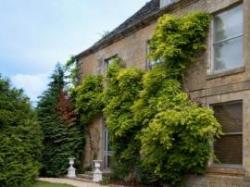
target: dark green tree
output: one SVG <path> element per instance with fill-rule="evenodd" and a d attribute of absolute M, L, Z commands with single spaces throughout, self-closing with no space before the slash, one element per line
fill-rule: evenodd
<path fill-rule="evenodd" d="M 82 151 L 83 143 L 83 137 L 81 133 L 81 129 L 78 125 L 76 115 L 74 115 L 74 110 L 70 104 L 70 99 L 64 91 L 65 82 L 64 79 L 64 73 L 63 68 L 59 65 L 57 65 L 47 89 L 42 95 L 38 104 L 37 109 L 38 115 L 38 119 L 43 131 L 44 137 L 44 149 L 42 157 L 42 167 L 41 174 L 47 176 L 59 176 L 65 174 L 67 170 L 69 157 L 75 157 L 78 165 L 79 165 L 80 157 Z"/>
<path fill-rule="evenodd" d="M 28 98 L 23 94 L 22 90 L 18 90 L 10 86 L 9 82 L 3 79 L 0 74 L 0 187 L 26 187 L 33 183 L 38 174 L 39 168 L 40 166 L 39 161 L 41 154 L 42 141 L 40 128 L 37 122 L 35 113 L 33 111 Z"/>

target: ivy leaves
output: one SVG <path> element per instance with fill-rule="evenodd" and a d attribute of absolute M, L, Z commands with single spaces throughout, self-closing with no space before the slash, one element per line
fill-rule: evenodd
<path fill-rule="evenodd" d="M 76 95 L 76 108 L 80 116 L 81 123 L 85 125 L 89 123 L 97 114 L 102 112 L 103 106 L 102 95 L 103 97 L 103 80 L 101 76 L 89 75 L 84 78 L 84 79 L 82 83 L 75 89 Z"/>
<path fill-rule="evenodd" d="M 176 17 L 171 15 L 166 15 L 161 17 L 158 22 L 155 33 L 150 41 L 150 51 L 149 58 L 155 61 L 159 60 L 165 64 L 170 71 L 173 78 L 182 78 L 183 74 L 189 65 L 194 62 L 196 58 L 198 53 L 205 49 L 204 41 L 205 41 L 208 31 L 210 18 L 207 13 L 197 12 L 199 13 L 191 13 L 185 16 L 180 17 Z"/>
<path fill-rule="evenodd" d="M 212 138 L 219 136 L 221 132 L 220 124 L 216 120 L 211 110 L 204 107 L 200 107 L 195 103 L 191 101 L 186 93 L 182 91 L 181 80 L 190 64 L 194 63 L 199 54 L 204 48 L 204 42 L 208 33 L 209 19 L 209 15 L 205 13 L 192 13 L 182 17 L 178 17 L 167 15 L 160 18 L 155 32 L 150 44 L 151 53 L 149 55 L 152 60 L 159 60 L 162 62 L 145 74 L 143 80 L 143 89 L 138 100 L 134 104 L 133 109 L 137 123 L 145 125 L 140 135 L 141 147 L 140 149 L 142 164 L 150 169 L 162 183 L 168 183 L 176 186 L 180 184 L 184 175 L 192 173 L 200 173 L 204 172 L 208 161 L 212 154 L 211 145 Z"/>
<path fill-rule="evenodd" d="M 152 60 L 161 62 L 148 71 L 144 72 L 136 69 L 123 67 L 121 59 L 117 58 L 109 65 L 108 71 L 104 81 L 98 76 L 87 76 L 82 84 L 77 90 L 78 95 L 77 100 L 79 111 L 82 115 L 86 123 L 98 112 L 104 111 L 107 127 L 109 128 L 114 154 L 113 168 L 115 176 L 123 180 L 128 180 L 159 181 L 164 184 L 168 183 L 176 186 L 181 183 L 182 179 L 186 174 L 195 173 L 199 174 L 205 171 L 206 165 L 212 153 L 211 146 L 212 138 L 220 135 L 221 131 L 220 125 L 216 120 L 211 110 L 205 107 L 201 107 L 194 103 L 182 89 L 182 79 L 187 69 L 195 60 L 204 49 L 204 42 L 208 33 L 209 21 L 209 15 L 205 13 L 192 13 L 185 16 L 177 17 L 170 15 L 166 15 L 160 18 L 157 27 L 150 44 L 150 52 L 149 56 Z"/>

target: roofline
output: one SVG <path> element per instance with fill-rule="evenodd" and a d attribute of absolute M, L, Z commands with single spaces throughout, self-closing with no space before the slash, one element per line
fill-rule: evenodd
<path fill-rule="evenodd" d="M 105 41 L 104 39 L 103 43 L 101 40 L 99 40 L 100 44 L 94 45 L 75 56 L 76 60 L 78 61 L 79 59 L 89 55 L 106 47 L 114 43 L 115 42 L 120 40 L 126 37 L 132 33 L 136 32 L 141 29 L 144 28 L 149 25 L 154 21 L 155 21 L 161 16 L 165 13 L 172 10 L 176 9 L 180 3 L 187 2 L 189 3 L 195 1 L 199 1 L 197 0 L 180 0 L 164 8 L 150 14 L 145 18 L 142 20 L 137 21 L 137 22 L 130 26 L 125 29 L 119 33 L 116 34 L 110 38 Z"/>

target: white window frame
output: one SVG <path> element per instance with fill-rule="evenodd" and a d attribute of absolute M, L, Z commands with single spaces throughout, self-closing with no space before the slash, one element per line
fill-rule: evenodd
<path fill-rule="evenodd" d="M 160 0 L 160 8 L 163 8 L 167 6 L 176 2 L 178 0 Z"/>
<path fill-rule="evenodd" d="M 210 47 L 211 53 L 210 57 L 211 61 L 210 66 L 210 74 L 216 74 L 225 72 L 241 68 L 245 66 L 244 61 L 244 54 L 243 57 L 243 64 L 240 66 L 235 68 L 219 70 L 214 70 L 215 60 L 215 51 L 214 49 L 216 44 L 223 43 L 227 41 L 229 41 L 237 38 L 244 37 L 244 28 L 242 33 L 236 36 L 233 36 L 229 38 L 225 39 L 215 43 L 215 35 L 214 28 L 215 30 L 214 21 L 214 17 L 224 12 L 229 11 L 239 6 L 242 6 L 242 4 L 238 4 L 238 5 L 232 7 L 221 12 L 219 12 L 213 16 L 213 18 L 211 22 L 211 32 Z M 245 10 L 242 7 L 242 11 L 243 11 Z M 242 26 L 244 27 L 244 23 L 244 21 Z M 242 52 L 243 54 L 244 52 L 244 48 Z M 244 19 L 244 17 L 241 18 Z M 242 44 L 244 47 L 243 43 Z M 244 16 L 244 12 L 243 13 Z M 243 41 L 244 43 L 244 40 Z"/>

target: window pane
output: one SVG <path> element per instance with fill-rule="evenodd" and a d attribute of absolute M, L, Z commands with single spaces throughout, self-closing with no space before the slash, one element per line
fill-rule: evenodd
<path fill-rule="evenodd" d="M 215 141 L 214 147 L 214 151 L 216 156 L 217 162 L 223 164 L 236 164 L 241 165 L 242 163 L 242 135 L 231 135 L 229 136 L 223 136 L 219 139 Z"/>
<path fill-rule="evenodd" d="M 241 37 L 220 43 L 214 45 L 214 71 L 220 71 L 225 70 L 232 69 L 243 66 L 243 44 L 242 37 Z"/>
<path fill-rule="evenodd" d="M 221 125 L 222 123 L 223 132 L 226 133 L 238 132 L 242 132 L 242 106 L 241 102 L 232 102 L 228 103 L 215 105 L 213 107 L 214 113 L 215 111 L 215 116 L 219 122 Z"/>
<path fill-rule="evenodd" d="M 218 139 L 215 140 L 214 147 L 214 152 L 218 162 L 224 164 L 242 164 L 242 116 L 242 102 L 240 101 L 237 101 L 233 102 L 223 103 L 217 104 L 212 106 L 214 111 L 215 116 L 220 124 L 222 125 L 222 128 L 224 135 Z"/>
<path fill-rule="evenodd" d="M 242 6 L 238 6 L 230 10 L 224 12 L 215 16 L 214 21 L 214 36 L 215 42 L 219 41 L 233 37 L 241 35 L 243 32 L 243 17 Z"/>
<path fill-rule="evenodd" d="M 161 0 L 160 3 L 161 8 L 169 5 L 177 1 L 178 0 Z"/>

